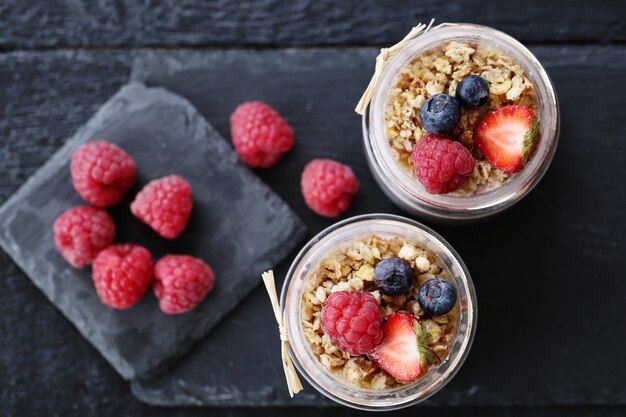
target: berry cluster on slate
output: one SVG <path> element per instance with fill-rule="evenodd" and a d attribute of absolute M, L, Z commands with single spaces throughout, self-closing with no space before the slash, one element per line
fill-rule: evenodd
<path fill-rule="evenodd" d="M 412 157 L 415 173 L 428 192 L 434 194 L 444 194 L 457 190 L 473 172 L 475 164 L 474 158 L 466 147 L 453 139 L 452 134 L 461 119 L 463 109 L 475 109 L 485 104 L 489 97 L 489 83 L 478 75 L 469 75 L 462 80 L 457 87 L 455 97 L 445 94 L 437 94 L 430 97 L 420 108 L 419 118 L 423 128 L 429 133 L 420 139 L 413 148 Z M 532 110 L 528 107 L 508 105 L 502 107 L 486 116 L 474 125 L 473 137 L 476 144 L 489 163 L 507 174 L 516 173 L 524 167 L 535 148 L 538 139 L 537 130 L 537 120 Z"/>
<path fill-rule="evenodd" d="M 276 110 L 264 103 L 256 101 L 244 103 L 238 106 L 230 118 L 231 136 L 235 151 L 243 162 L 251 168 L 268 168 L 276 164 L 281 157 L 294 146 L 294 131 Z M 359 184 L 352 170 L 348 166 L 329 159 L 315 159 L 308 164 L 303 171 L 301 178 L 301 189 L 305 202 L 310 209 L 319 215 L 326 217 L 335 217 L 346 211 L 350 206 L 353 197 L 358 190 Z"/>
<path fill-rule="evenodd" d="M 440 358 L 427 347 L 428 333 L 421 319 L 405 312 L 396 312 L 390 315 L 384 320 L 375 297 L 371 293 L 364 291 L 336 291 L 329 295 L 322 308 L 321 321 L 322 328 L 336 346 L 342 351 L 354 356 L 367 355 L 380 367 L 401 383 L 415 380 L 425 371 L 428 364 L 437 362 Z M 394 296 L 406 293 L 416 285 L 416 275 L 410 265 L 405 260 L 395 257 L 381 259 L 374 267 L 374 280 L 377 288 L 382 294 Z M 457 300 L 456 289 L 453 284 L 442 278 L 432 278 L 423 283 L 418 292 L 418 302 L 425 313 L 430 316 L 444 315 L 453 309 Z"/>
<path fill-rule="evenodd" d="M 167 314 L 183 313 L 190 310 L 203 300 L 213 287 L 215 278 L 212 270 L 203 260 L 184 255 L 167 255 L 154 264 L 151 253 L 144 247 L 130 243 L 113 244 L 115 237 L 115 223 L 105 208 L 120 203 L 136 182 L 136 166 L 134 160 L 122 149 L 112 143 L 104 141 L 93 141 L 83 145 L 73 154 L 70 167 L 73 186 L 80 196 L 94 206 L 80 206 L 68 209 L 56 219 L 53 226 L 54 240 L 62 256 L 75 268 L 81 268 L 92 263 L 92 277 L 97 294 L 105 305 L 118 309 L 125 309 L 133 306 L 144 296 L 151 284 L 162 311 Z M 179 236 L 185 228 L 192 209 L 192 193 L 190 185 L 180 176 L 174 175 L 151 181 L 139 192 L 131 204 L 132 213 L 164 238 L 173 239 Z"/>

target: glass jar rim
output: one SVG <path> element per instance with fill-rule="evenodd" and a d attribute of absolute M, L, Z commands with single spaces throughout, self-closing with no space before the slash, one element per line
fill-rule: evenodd
<path fill-rule="evenodd" d="M 377 180 L 402 206 L 422 213 L 433 218 L 448 220 L 481 218 L 503 210 L 521 199 L 538 183 L 547 170 L 556 150 L 560 120 L 558 102 L 553 85 L 547 73 L 533 54 L 518 41 L 504 33 L 485 26 L 461 23 L 455 24 L 447 23 L 438 26 L 410 41 L 388 61 L 374 90 L 371 101 L 363 117 L 364 142 L 370 165 Z M 540 102 L 539 113 L 541 139 L 533 156 L 523 170 L 512 176 L 500 187 L 470 196 L 456 196 L 427 193 L 421 183 L 402 168 L 392 154 L 384 127 L 384 112 L 389 91 L 398 74 L 416 55 L 433 47 L 451 41 L 465 41 L 484 44 L 503 51 L 524 69 L 535 90 Z"/>
<path fill-rule="evenodd" d="M 292 264 L 282 287 L 280 298 L 285 320 L 285 326 L 290 339 L 290 356 L 301 375 L 319 392 L 338 403 L 359 409 L 370 410 L 391 410 L 405 407 L 424 400 L 432 395 L 445 385 L 456 373 L 466 358 L 472 343 L 476 326 L 477 315 L 475 290 L 468 270 L 458 254 L 447 241 L 431 229 L 416 221 L 404 217 L 387 214 L 368 214 L 350 218 L 337 223 L 324 230 L 310 240 L 297 255 Z M 333 241 L 347 231 L 352 233 L 343 237 L 348 238 L 364 234 L 355 232 L 360 227 L 373 229 L 376 224 L 396 227 L 423 235 L 437 249 L 439 258 L 445 255 L 445 261 L 454 265 L 454 270 L 450 274 L 459 290 L 459 299 L 466 300 L 459 316 L 459 327 L 446 362 L 435 369 L 442 371 L 438 374 L 432 373 L 428 384 L 420 378 L 413 383 L 390 390 L 362 389 L 329 375 L 317 358 L 312 358 L 312 352 L 302 332 L 301 317 L 301 305 L 303 288 L 311 270 L 316 264 L 312 259 L 317 261 L 338 243 Z M 400 395 L 410 390 L 412 395 L 406 396 Z"/>

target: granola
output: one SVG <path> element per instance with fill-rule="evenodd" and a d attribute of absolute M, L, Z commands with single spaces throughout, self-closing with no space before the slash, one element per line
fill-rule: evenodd
<path fill-rule="evenodd" d="M 395 158 L 406 171 L 415 176 L 411 154 L 414 144 L 427 133 L 422 127 L 418 116 L 420 107 L 432 95 L 444 93 L 454 96 L 459 83 L 468 75 L 478 75 L 488 81 L 490 86 L 488 104 L 475 109 L 464 109 L 459 124 L 451 133 L 451 137 L 455 138 L 468 148 L 476 160 L 474 172 L 461 187 L 451 194 L 461 196 L 471 195 L 481 190 L 498 186 L 505 182 L 508 176 L 490 164 L 473 143 L 473 128 L 475 123 L 491 112 L 505 105 L 516 105 L 530 107 L 536 114 L 538 106 L 537 98 L 531 83 L 520 66 L 514 63 L 512 59 L 497 49 L 471 43 L 457 42 L 450 42 L 432 49 L 414 58 L 399 74 L 395 84 L 388 93 L 385 112 L 386 134 Z"/>
<path fill-rule="evenodd" d="M 402 385 L 372 361 L 367 355 L 353 356 L 339 350 L 324 332 L 321 325 L 321 313 L 323 305 L 329 295 L 336 291 L 347 290 L 368 291 L 378 300 L 381 313 L 385 318 L 398 311 L 404 311 L 422 319 L 429 334 L 428 347 L 442 359 L 446 357 L 457 330 L 458 312 L 458 305 L 445 315 L 430 318 L 425 316 L 417 300 L 420 286 L 427 280 L 436 277 L 450 279 L 445 269 L 441 267 L 434 255 L 417 244 L 398 237 L 386 238 L 375 235 L 365 235 L 342 244 L 323 258 L 307 280 L 301 306 L 301 320 L 305 335 L 313 352 L 325 368 L 337 376 L 357 386 L 374 389 L 387 389 Z M 374 280 L 374 268 L 379 260 L 391 257 L 398 257 L 408 262 L 413 269 L 414 277 L 413 284 L 407 293 L 396 296 L 383 295 L 376 287 Z"/>

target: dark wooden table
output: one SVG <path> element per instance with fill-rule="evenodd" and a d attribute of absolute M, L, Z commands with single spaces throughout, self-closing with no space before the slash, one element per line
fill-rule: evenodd
<path fill-rule="evenodd" d="M 289 96 L 307 101 L 307 94 L 275 91 L 268 101 L 277 101 L 304 141 L 280 166 L 259 175 L 291 205 L 314 233 L 333 223 L 306 210 L 296 183 L 304 163 L 314 157 L 333 156 L 353 166 L 363 186 L 348 215 L 379 211 L 399 212 L 382 197 L 369 174 L 360 148 L 348 156 L 335 150 L 324 129 L 349 134 L 348 143 L 359 144 L 358 118 L 350 108 L 373 68 L 374 48 L 395 43 L 418 21 L 464 21 L 489 25 L 514 35 L 538 55 L 553 79 L 562 106 L 562 134 L 555 160 L 545 179 L 522 203 L 495 220 L 468 227 L 436 227 L 457 249 L 468 264 L 476 282 L 481 309 L 476 345 L 454 388 L 469 393 L 474 382 L 491 390 L 490 402 L 459 401 L 460 408 L 422 408 L 438 415 L 624 415 L 626 402 L 625 320 L 626 184 L 623 173 L 626 162 L 626 135 L 622 101 L 626 94 L 626 5 L 619 1 L 534 2 L 473 0 L 469 1 L 297 1 L 259 0 L 251 2 L 189 0 L 141 2 L 128 1 L 6 0 L 0 4 L 0 201 L 4 202 L 109 97 L 128 81 L 134 59 L 149 55 L 212 59 L 226 53 L 234 60 L 259 63 L 267 75 L 289 71 L 283 65 L 302 59 L 336 63 L 322 74 L 338 73 L 345 80 L 353 70 L 348 97 L 333 99 L 335 113 L 327 126 L 311 126 L 305 113 L 289 107 Z M 152 408 L 133 398 L 128 386 L 29 281 L 4 252 L 0 253 L 0 415 L 171 415 L 175 416 L 242 415 L 259 413 L 251 409 Z M 232 100 L 206 102 L 205 115 L 226 138 Z M 527 355 L 540 367 L 515 366 L 517 355 Z M 493 365 L 490 345 L 501 342 L 497 358 L 506 365 Z M 250 297 L 250 304 L 262 306 L 262 288 Z M 542 395 L 532 390 L 545 379 L 550 382 Z M 269 415 L 292 415 L 291 409 L 270 409 Z M 299 409 L 303 416 L 318 415 L 321 409 Z M 346 409 L 334 409 L 328 413 L 346 415 Z M 268 324 L 268 341 L 276 342 Z M 311 103 L 322 99 L 312 92 Z M 554 363 L 553 373 L 544 369 Z M 312 81 L 322 85 L 326 78 Z"/>

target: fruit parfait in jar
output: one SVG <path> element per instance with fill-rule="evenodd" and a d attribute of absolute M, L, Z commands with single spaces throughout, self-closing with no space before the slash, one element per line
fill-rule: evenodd
<path fill-rule="evenodd" d="M 558 107 L 553 87 L 546 73 L 534 56 L 521 44 L 507 35 L 484 26 L 444 24 L 400 44 L 394 56 L 388 60 L 372 93 L 369 111 L 364 113 L 364 137 L 370 165 L 376 178 L 384 190 L 394 201 L 413 213 L 441 220 L 462 220 L 483 218 L 507 208 L 525 195 L 540 179 L 548 168 L 555 150 L 558 136 Z"/>
<path fill-rule="evenodd" d="M 443 386 L 458 369 L 466 355 L 474 332 L 476 315 L 474 290 L 468 272 L 459 257 L 443 239 L 421 224 L 398 216 L 382 215 L 366 215 L 347 220 L 323 232 L 306 247 L 293 264 L 283 291 L 283 302 L 292 355 L 297 366 L 313 386 L 334 400 L 357 408 L 386 410 L 403 407 L 425 399 Z"/>

